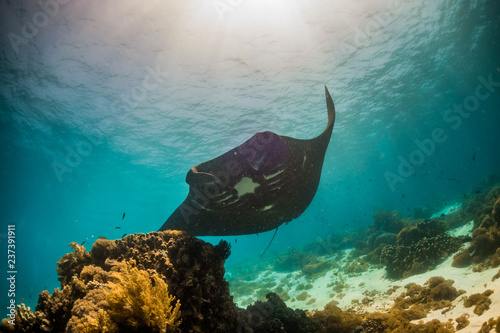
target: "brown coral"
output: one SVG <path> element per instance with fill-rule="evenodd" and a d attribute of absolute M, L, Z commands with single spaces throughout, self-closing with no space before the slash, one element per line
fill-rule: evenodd
<path fill-rule="evenodd" d="M 453 261 L 451 265 L 452 267 L 461 268 L 469 266 L 472 262 L 472 257 L 469 252 L 470 251 L 465 250 L 458 253 L 454 256 Z"/>
<path fill-rule="evenodd" d="M 411 320 L 420 319 L 424 317 L 432 310 L 442 309 L 451 306 L 451 301 L 455 300 L 460 294 L 464 293 L 464 291 L 458 291 L 452 286 L 454 282 L 453 280 L 446 280 L 442 277 L 432 277 L 424 284 L 425 287 L 412 283 L 405 286 L 407 290 L 395 299 L 394 308 L 407 310 Z"/>
<path fill-rule="evenodd" d="M 472 260 L 476 263 L 482 263 L 496 267 L 496 266 L 500 265 L 500 257 L 496 253 L 500 247 L 500 220 L 499 216 L 500 212 L 500 199 L 497 192 L 500 192 L 500 188 L 495 188 L 489 192 L 489 193 L 484 200 L 488 200 L 484 204 L 484 208 L 481 217 L 480 223 L 476 223 L 476 229 L 473 231 L 471 244 L 468 250 L 472 255 Z"/>
<path fill-rule="evenodd" d="M 65 254 L 62 258 L 58 260 L 57 265 L 57 272 L 59 276 L 59 280 L 63 287 L 71 281 L 73 276 L 79 275 L 84 266 L 90 263 L 90 256 L 83 245 L 80 245 L 74 242 L 73 242 L 68 245 L 75 251 L 70 253 Z"/>
<path fill-rule="evenodd" d="M 455 319 L 455 320 L 457 323 L 456 329 L 457 331 L 462 329 L 466 327 L 470 324 L 470 321 L 468 319 L 469 315 L 467 314 L 463 314 Z"/>
<path fill-rule="evenodd" d="M 490 298 L 489 297 L 493 292 L 493 291 L 489 289 L 482 293 L 483 294 L 478 293 L 470 295 L 464 302 L 464 306 L 468 308 L 468 307 L 475 306 L 474 310 L 473 310 L 475 314 L 480 315 L 482 315 L 485 311 L 489 309 L 489 306 L 492 302 Z"/>

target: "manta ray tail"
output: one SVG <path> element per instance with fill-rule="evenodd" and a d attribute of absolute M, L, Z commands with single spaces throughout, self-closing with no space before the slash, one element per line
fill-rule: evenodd
<path fill-rule="evenodd" d="M 261 258 L 264 255 L 270 246 L 276 235 L 279 227 L 278 226 L 275 230 L 274 234 L 271 240 L 268 245 L 264 251 L 260 256 Z"/>

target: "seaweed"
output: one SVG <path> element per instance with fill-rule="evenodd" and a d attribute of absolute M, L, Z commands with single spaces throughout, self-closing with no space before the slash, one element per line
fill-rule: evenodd
<path fill-rule="evenodd" d="M 179 299 L 173 307 L 172 304 L 176 299 L 168 293 L 168 284 L 156 274 L 150 276 L 147 272 L 134 267 L 135 261 L 124 261 L 116 264 L 113 272 L 109 273 L 110 281 L 101 288 L 91 290 L 83 298 L 76 301 L 71 313 L 71 317 L 65 329 L 70 332 L 114 332 L 127 331 L 131 332 L 145 329 L 149 332 L 180 332 L 176 329 L 182 321 L 180 317 L 180 306 Z"/>
<path fill-rule="evenodd" d="M 463 314 L 455 319 L 455 320 L 457 323 L 456 330 L 458 331 L 466 327 L 470 324 L 470 321 L 468 320 L 469 316 L 468 314 Z"/>
<path fill-rule="evenodd" d="M 422 286 L 414 283 L 410 283 L 404 287 L 408 290 L 397 297 L 396 297 L 393 308 L 397 309 L 408 310 L 411 320 L 424 318 L 431 310 L 434 310 L 451 307 L 452 301 L 465 292 L 466 291 L 458 291 L 452 286 L 454 282 L 453 280 L 447 280 L 442 277 L 432 277 Z"/>
<path fill-rule="evenodd" d="M 493 318 L 489 318 L 488 321 L 483 323 L 481 329 L 477 332 L 480 333 L 488 333 L 493 329 L 495 329 L 495 332 L 500 333 L 500 318 L 499 316 L 496 320 L 492 317 Z"/>
<path fill-rule="evenodd" d="M 489 306 L 492 302 L 490 298 L 489 297 L 493 292 L 493 291 L 489 289 L 481 293 L 476 293 L 471 295 L 465 300 L 464 305 L 467 308 L 473 306 L 475 306 L 473 312 L 478 315 L 482 315 L 483 313 L 489 309 Z"/>

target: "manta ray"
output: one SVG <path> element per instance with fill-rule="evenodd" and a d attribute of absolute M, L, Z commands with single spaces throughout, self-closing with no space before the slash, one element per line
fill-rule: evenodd
<path fill-rule="evenodd" d="M 183 230 L 194 236 L 222 236 L 256 234 L 278 228 L 281 224 L 290 222 L 300 216 L 310 204 L 318 188 L 325 154 L 331 137 L 335 119 L 335 108 L 328 90 L 325 85 L 326 103 L 328 115 L 328 123 L 325 130 L 317 137 L 307 140 L 302 140 L 276 134 L 269 131 L 257 133 L 240 145 L 217 157 L 192 167 L 187 174 L 186 183 L 190 186 L 187 198 L 171 215 L 159 230 Z"/>

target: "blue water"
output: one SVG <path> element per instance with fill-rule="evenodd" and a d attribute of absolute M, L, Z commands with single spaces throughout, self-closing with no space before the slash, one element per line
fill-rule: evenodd
<path fill-rule="evenodd" d="M 0 252 L 7 253 L 7 225 L 16 225 L 16 301 L 35 306 L 40 290 L 57 288 L 56 261 L 69 250 L 69 242 L 84 242 L 88 250 L 98 236 L 117 239 L 126 234 L 156 231 L 186 196 L 188 188 L 183 179 L 190 167 L 219 155 L 247 140 L 256 132 L 267 130 L 304 140 L 323 132 L 327 119 L 323 85 L 327 85 L 337 108 L 337 119 L 324 164 L 321 182 L 313 203 L 300 218 L 280 228 L 267 254 L 280 253 L 330 234 L 371 226 L 373 210 L 396 209 L 405 217 L 421 206 L 441 207 L 459 200 L 489 174 L 500 171 L 500 2 L 493 0 L 471 1 L 379 1 L 345 2 L 321 0 L 303 1 L 182 1 L 132 1 L 108 2 L 66 0 L 33 2 L 26 1 L 1 1 L 0 68 L 0 173 Z M 273 231 L 258 235 L 225 237 L 233 246 L 227 265 L 259 257 L 271 238 Z M 0 300 L 7 299 L 7 257 L 3 255 L 0 263 L 2 271 Z M 402 160 L 412 160 L 413 169 L 399 168 Z M 463 104 L 461 114 L 450 111 Z M 209 237 L 207 241 L 218 242 L 221 237 Z"/>

